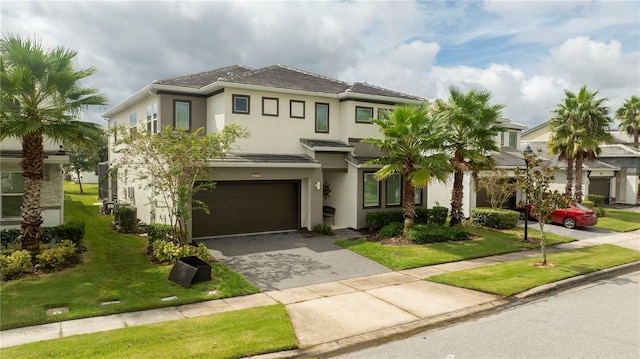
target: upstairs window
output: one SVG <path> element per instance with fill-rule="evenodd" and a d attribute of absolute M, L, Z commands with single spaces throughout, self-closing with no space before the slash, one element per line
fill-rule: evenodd
<path fill-rule="evenodd" d="M 262 115 L 265 116 L 279 116 L 279 99 L 277 98 L 266 97 L 262 97 Z"/>
<path fill-rule="evenodd" d="M 188 131 L 190 130 L 190 124 L 191 110 L 190 112 L 191 102 L 189 101 L 179 101 L 174 101 L 175 123 L 174 125 L 176 129 L 180 129 Z"/>
<path fill-rule="evenodd" d="M 147 120 L 146 124 L 148 132 L 155 133 L 157 132 L 157 102 L 156 104 L 147 106 Z"/>
<path fill-rule="evenodd" d="M 250 96 L 244 95 L 232 95 L 233 107 L 232 112 L 234 113 L 245 114 L 249 114 L 250 112 Z"/>
<path fill-rule="evenodd" d="M 295 118 L 304 119 L 305 117 L 305 103 L 304 101 L 294 100 L 290 100 L 290 116 L 291 118 Z"/>
<path fill-rule="evenodd" d="M 130 127 L 135 127 L 137 123 L 137 112 L 136 114 L 135 112 L 130 114 Z"/>
<path fill-rule="evenodd" d="M 356 106 L 356 117 L 355 119 L 356 123 L 368 123 L 368 124 L 372 123 L 373 113 L 373 108 L 369 107 L 364 107 Z"/>
<path fill-rule="evenodd" d="M 316 112 L 315 131 L 321 133 L 329 133 L 329 103 L 316 103 Z"/>
<path fill-rule="evenodd" d="M 1 218 L 19 218 L 21 214 L 21 209 L 23 201 L 24 183 L 24 179 L 22 173 L 18 172 L 4 172 L 0 174 L 1 185 L 0 188 L 0 196 Z"/>

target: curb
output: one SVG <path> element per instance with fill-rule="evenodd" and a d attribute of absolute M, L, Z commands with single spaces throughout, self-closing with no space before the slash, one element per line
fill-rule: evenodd
<path fill-rule="evenodd" d="M 308 358 L 328 358 L 402 339 L 431 330 L 445 327 L 474 318 L 482 317 L 508 309 L 516 307 L 558 290 L 574 287 L 590 282 L 630 273 L 640 270 L 640 260 L 590 273 L 569 278 L 530 289 L 513 296 L 462 309 L 452 312 L 355 336 L 341 339 L 306 348 L 264 354 L 250 357 L 261 359 Z"/>

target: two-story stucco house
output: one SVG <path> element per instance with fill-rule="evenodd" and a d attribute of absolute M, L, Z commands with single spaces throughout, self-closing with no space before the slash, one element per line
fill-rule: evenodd
<path fill-rule="evenodd" d="M 506 171 L 508 176 L 511 176 L 513 181 L 515 181 L 515 168 L 525 169 L 524 158 L 522 152 L 523 148 L 520 148 L 521 132 L 527 128 L 525 125 L 514 122 L 506 118 L 501 118 L 500 121 L 504 131 L 496 135 L 495 140 L 496 147 L 500 148 L 500 152 L 493 152 L 489 154 L 495 162 L 495 167 Z M 463 213 L 468 217 L 472 208 L 477 207 L 490 207 L 490 201 L 485 189 L 476 189 L 470 172 L 464 174 L 463 185 Z M 427 204 L 430 208 L 435 205 L 450 207 L 453 185 L 453 176 L 450 176 L 446 183 L 434 182 L 428 185 L 428 191 L 429 195 Z M 517 203 L 522 197 L 522 193 L 516 193 L 504 207 L 515 208 Z M 477 174 L 480 177 L 491 175 L 491 171 L 481 171 Z"/>
<path fill-rule="evenodd" d="M 0 144 L 0 206 L 1 212 L 0 229 L 20 228 L 20 216 L 23 197 L 24 185 L 21 165 L 22 157 L 22 146 L 19 139 L 10 137 L 3 140 Z M 41 193 L 41 199 L 43 226 L 57 226 L 64 222 L 64 199 L 63 176 L 63 165 L 69 164 L 69 157 L 62 149 L 61 144 L 48 140 L 44 140 L 44 178 Z"/>
<path fill-rule="evenodd" d="M 379 135 L 378 128 L 371 121 L 385 111 L 393 110 L 396 105 L 422 103 L 426 99 L 362 83 L 348 83 L 281 65 L 256 69 L 240 66 L 232 66 L 153 82 L 103 114 L 110 126 L 146 126 L 152 133 L 167 125 L 188 130 L 204 127 L 208 133 L 218 131 L 228 124 L 235 123 L 246 127 L 252 135 L 237 142 L 241 149 L 222 158 L 211 159 L 210 181 L 216 181 L 216 189 L 198 193 L 197 197 L 208 204 L 212 214 L 194 210 L 191 231 L 194 238 L 306 228 L 323 223 L 323 205 L 335 208 L 335 217 L 325 219 L 336 228 L 364 228 L 366 212 L 402 208 L 402 180 L 397 175 L 379 183 L 372 174 L 378 169 L 366 163 L 378 153 L 369 145 L 361 143 L 361 139 Z M 162 211 L 153 207 L 154 194 L 142 189 L 121 173 L 116 184 L 111 185 L 111 198 L 134 204 L 138 209 L 138 218 L 147 223 L 163 223 Z M 423 189 L 416 194 L 417 207 L 427 207 L 427 191 Z"/>
<path fill-rule="evenodd" d="M 618 203 L 633 204 L 639 203 L 640 167 L 640 151 L 628 145 L 634 141 L 627 135 L 619 131 L 610 131 L 614 139 L 615 144 L 600 144 L 600 152 L 595 161 L 585 164 L 585 174 L 583 186 L 586 190 L 585 194 L 596 194 L 604 196 L 608 202 L 614 201 Z M 523 145 L 530 144 L 534 147 L 545 147 L 547 142 L 551 137 L 548 121 L 537 126 L 523 133 L 522 137 Z M 566 162 L 559 162 L 560 170 L 555 182 L 563 182 L 566 176 L 562 167 L 566 166 Z"/>

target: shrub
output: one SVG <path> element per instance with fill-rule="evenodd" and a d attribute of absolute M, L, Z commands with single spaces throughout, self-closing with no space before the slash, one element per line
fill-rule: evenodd
<path fill-rule="evenodd" d="M 389 224 L 388 224 L 381 229 L 380 229 L 379 233 L 384 236 L 391 237 L 395 237 L 400 236 L 403 232 L 404 228 L 404 224 L 400 222 L 394 222 Z"/>
<path fill-rule="evenodd" d="M 172 226 L 166 224 L 152 223 L 147 226 L 147 232 L 149 244 L 150 248 L 153 243 L 158 240 L 167 241 L 171 241 L 172 230 Z"/>
<path fill-rule="evenodd" d="M 478 226 L 499 229 L 506 229 L 515 228 L 517 225 L 519 216 L 519 212 L 511 210 L 503 209 L 481 208 L 473 208 L 471 211 L 471 223 Z"/>
<path fill-rule="evenodd" d="M 379 211 L 377 212 L 370 212 L 366 214 L 365 220 L 365 224 L 368 229 L 372 231 L 376 231 L 389 224 L 395 222 L 403 222 L 403 211 Z"/>
<path fill-rule="evenodd" d="M 594 209 L 596 207 L 594 202 L 590 200 L 583 200 L 581 204 L 592 209 Z"/>
<path fill-rule="evenodd" d="M 152 245 L 152 251 L 151 253 L 154 260 L 160 263 L 170 264 L 174 264 L 178 259 L 189 256 L 196 256 L 204 261 L 209 261 L 210 254 L 207 247 L 201 243 L 197 246 L 187 245 L 181 246 L 172 242 L 160 241 L 155 241 Z"/>
<path fill-rule="evenodd" d="M 127 233 L 133 233 L 137 231 L 137 211 L 136 207 L 128 206 L 121 206 L 118 210 L 118 219 L 119 223 L 118 223 L 120 227 L 122 232 Z"/>
<path fill-rule="evenodd" d="M 32 266 L 31 257 L 28 251 L 24 250 L 19 250 L 14 252 L 9 255 L 0 255 L 0 279 L 3 280 L 10 279 L 24 273 L 28 273 L 32 270 Z"/>
<path fill-rule="evenodd" d="M 457 227 L 452 227 L 436 224 L 419 224 L 408 230 L 407 238 L 411 241 L 417 244 L 423 244 L 440 242 L 457 241 L 466 240 L 470 237 L 467 231 Z"/>
<path fill-rule="evenodd" d="M 370 212 L 366 214 L 365 223 L 366 226 L 369 230 L 374 231 L 379 230 L 385 226 L 395 222 L 404 222 L 404 215 L 402 211 L 379 211 L 377 212 Z M 415 209 L 416 215 L 414 220 L 416 224 L 427 224 L 431 223 L 436 224 L 445 224 L 448 216 L 448 207 L 435 206 L 431 209 L 419 208 Z"/>
<path fill-rule="evenodd" d="M 606 212 L 604 207 L 597 207 L 593 210 L 595 210 L 598 217 L 604 217 L 606 216 Z"/>
<path fill-rule="evenodd" d="M 43 249 L 36 257 L 37 262 L 35 266 L 36 269 L 41 269 L 45 271 L 53 271 L 63 269 L 79 262 L 79 256 L 77 252 L 77 246 L 70 240 L 62 240 L 60 244 L 49 248 Z"/>
<path fill-rule="evenodd" d="M 326 224 L 315 224 L 317 225 L 313 226 L 312 231 L 313 232 L 318 234 L 327 235 L 331 234 L 332 230 L 331 226 Z"/>
<path fill-rule="evenodd" d="M 595 207 L 599 207 L 603 205 L 605 198 L 605 196 L 601 195 L 594 194 L 590 194 L 587 196 L 588 200 L 593 202 Z"/>
<path fill-rule="evenodd" d="M 4 229 L 0 231 L 0 242 L 3 248 L 6 248 L 14 244 L 20 245 L 21 242 L 19 236 L 20 238 L 20 229 Z"/>
<path fill-rule="evenodd" d="M 448 215 L 448 208 L 446 207 L 438 206 L 434 206 L 431 210 L 431 215 L 428 223 L 438 224 L 442 225 L 446 224 L 446 222 Z"/>
<path fill-rule="evenodd" d="M 60 243 L 64 240 L 69 240 L 75 244 L 78 251 L 86 250 L 86 249 L 83 243 L 83 239 L 85 234 L 85 223 L 82 221 L 73 221 L 53 228 L 57 229 L 57 237 L 55 242 Z"/>

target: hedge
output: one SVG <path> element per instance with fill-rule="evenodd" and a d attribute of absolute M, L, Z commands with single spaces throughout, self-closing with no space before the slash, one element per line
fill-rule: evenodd
<path fill-rule="evenodd" d="M 499 229 L 508 229 L 515 228 L 517 225 L 519 216 L 519 212 L 506 209 L 497 209 L 477 207 L 471 210 L 471 223 L 478 226 Z"/>
<path fill-rule="evenodd" d="M 120 227 L 122 232 L 127 233 L 132 233 L 137 232 L 137 208 L 129 206 L 122 206 L 118 208 L 118 223 Z"/>
<path fill-rule="evenodd" d="M 371 231 L 377 231 L 385 226 L 395 222 L 404 222 L 404 215 L 402 211 L 379 211 L 377 212 L 370 212 L 366 214 L 365 221 L 366 227 Z M 448 207 L 435 206 L 430 209 L 420 208 L 416 209 L 416 216 L 414 220 L 416 224 L 445 224 L 448 216 Z"/>
<path fill-rule="evenodd" d="M 42 235 L 40 239 L 40 243 L 51 245 L 60 243 L 64 240 L 69 240 L 75 244 L 77 251 L 86 250 L 83 241 L 85 233 L 85 223 L 82 221 L 73 221 L 68 223 L 53 227 L 42 227 Z M 18 248 L 21 247 L 20 233 L 20 229 L 5 229 L 0 232 L 1 247 L 5 249 L 13 246 Z"/>
<path fill-rule="evenodd" d="M 602 206 L 604 204 L 605 196 L 601 195 L 593 194 L 589 194 L 587 197 L 589 201 L 592 201 L 596 207 Z"/>
<path fill-rule="evenodd" d="M 469 240 L 469 233 L 462 229 L 457 227 L 452 227 L 436 224 L 419 224 L 408 230 L 407 238 L 411 241 L 417 244 L 422 244 L 442 242 L 456 241 Z"/>

